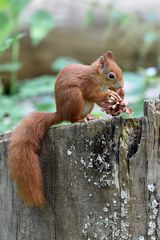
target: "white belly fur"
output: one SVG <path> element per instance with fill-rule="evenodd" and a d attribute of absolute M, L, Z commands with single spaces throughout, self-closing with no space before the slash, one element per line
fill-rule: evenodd
<path fill-rule="evenodd" d="M 94 106 L 94 103 L 93 103 L 86 101 L 84 103 L 83 113 L 82 111 L 82 117 L 84 117 L 89 114 L 92 110 Z"/>

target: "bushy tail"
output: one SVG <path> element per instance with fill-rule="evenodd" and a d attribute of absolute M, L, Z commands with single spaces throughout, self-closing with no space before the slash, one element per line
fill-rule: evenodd
<path fill-rule="evenodd" d="M 15 130 L 12 135 L 11 140 L 9 147 L 9 167 L 12 178 L 14 179 L 16 183 L 21 196 L 29 207 L 37 206 L 42 207 L 45 205 L 45 200 L 43 186 L 43 179 L 41 171 L 40 164 L 37 153 L 40 147 L 40 143 L 47 131 L 50 126 L 57 123 L 61 122 L 61 120 L 57 113 L 42 113 L 36 112 L 38 113 L 32 113 L 29 117 L 25 118 Z"/>

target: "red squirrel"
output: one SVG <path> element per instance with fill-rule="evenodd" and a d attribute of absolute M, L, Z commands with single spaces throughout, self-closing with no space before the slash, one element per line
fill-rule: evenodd
<path fill-rule="evenodd" d="M 101 56 L 94 62 L 90 65 L 72 64 L 64 68 L 57 76 L 55 87 L 55 98 L 57 111 L 53 113 L 37 112 L 33 113 L 21 121 L 21 122 L 13 132 L 9 146 L 9 156 L 8 161 L 11 177 L 15 180 L 20 194 L 27 206 L 31 207 L 35 206 L 44 207 L 46 202 L 44 194 L 43 178 L 38 157 L 38 151 L 40 148 L 40 144 L 50 126 L 65 121 L 76 122 L 81 121 L 85 118 L 90 118 L 89 115 L 93 108 L 95 103 L 100 104 L 106 100 L 110 99 L 117 100 L 124 96 L 123 88 L 124 82 L 121 68 L 117 64 L 114 59 L 112 52 L 109 51 Z"/>

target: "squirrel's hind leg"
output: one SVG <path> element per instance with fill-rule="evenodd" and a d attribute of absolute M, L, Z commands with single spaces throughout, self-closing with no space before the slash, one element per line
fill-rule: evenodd
<path fill-rule="evenodd" d="M 62 91 L 64 92 L 59 93 L 57 100 L 57 111 L 60 116 L 62 116 L 63 121 L 77 122 L 78 121 L 82 119 L 82 114 L 84 106 L 84 100 L 81 91 L 78 87 L 71 87 L 73 88 L 69 88 Z"/>

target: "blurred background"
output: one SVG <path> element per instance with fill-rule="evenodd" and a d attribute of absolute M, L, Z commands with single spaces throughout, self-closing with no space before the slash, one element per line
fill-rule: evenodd
<path fill-rule="evenodd" d="M 139 1 L 109 0 L 0 0 L 0 132 L 14 128 L 21 118 L 33 111 L 55 111 L 54 91 L 54 82 L 57 74 L 62 68 L 71 63 L 78 62 L 89 64 L 99 57 L 100 54 L 109 50 L 113 51 L 117 62 L 122 68 L 124 72 L 126 96 L 127 101 L 134 111 L 131 117 L 139 117 L 143 116 L 143 99 L 156 98 L 160 95 L 160 17 L 159 13 L 160 5 L 160 0 L 143 0 Z M 96 107 L 93 112 L 97 116 L 105 115 Z M 123 114 L 124 118 L 129 117 Z"/>

